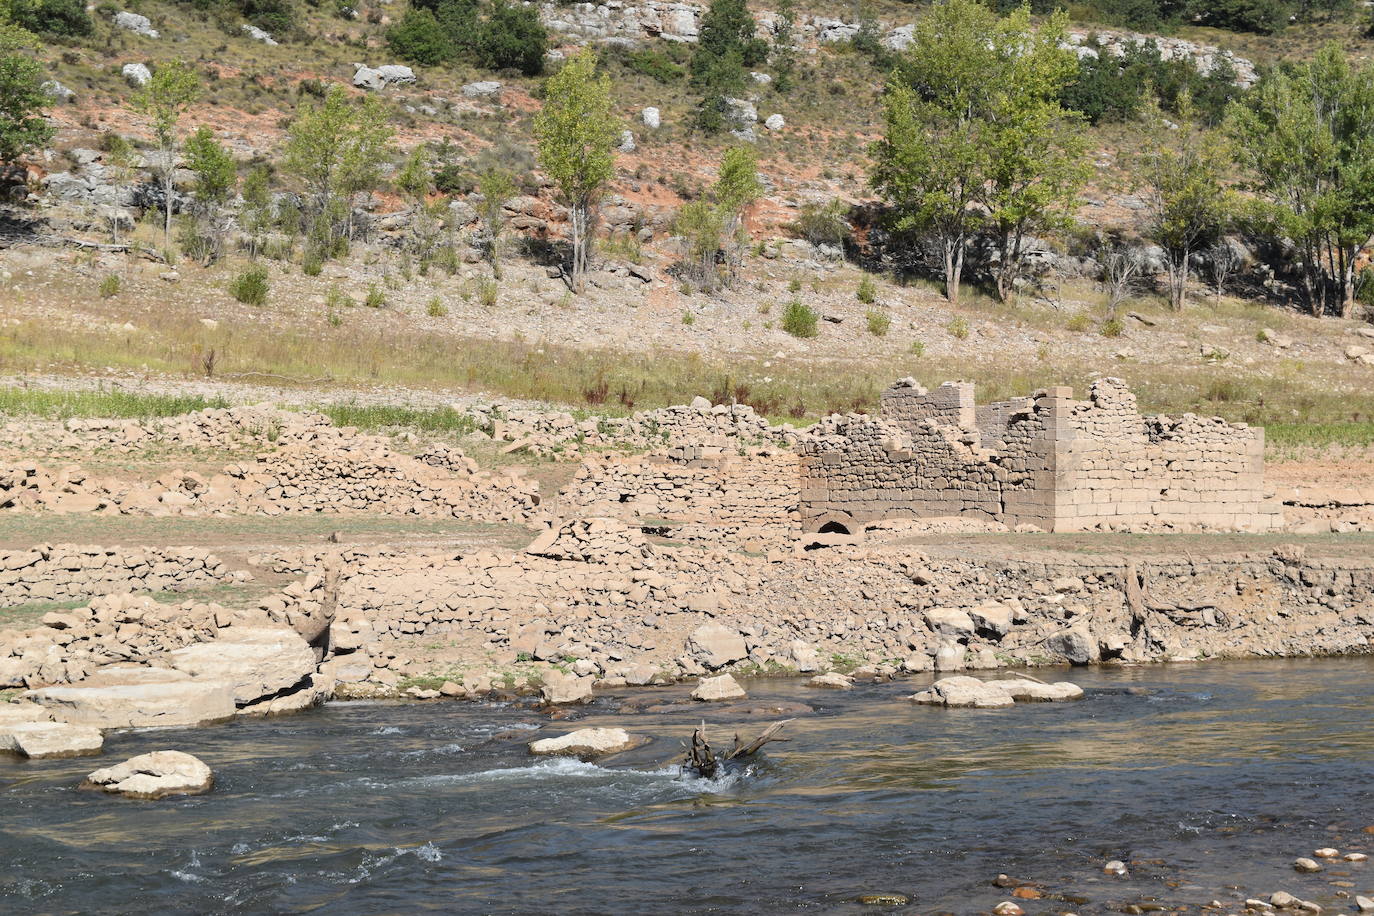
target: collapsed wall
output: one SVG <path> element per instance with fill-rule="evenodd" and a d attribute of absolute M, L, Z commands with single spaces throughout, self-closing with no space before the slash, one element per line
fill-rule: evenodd
<path fill-rule="evenodd" d="M 230 570 L 206 549 L 183 547 L 125 549 L 77 545 L 41 545 L 27 550 L 0 550 L 0 606 L 13 606 L 40 601 L 62 601 L 130 591 L 160 592 L 181 590 L 241 579 L 248 574 Z"/>
<path fill-rule="evenodd" d="M 807 530 L 853 526 L 880 519 L 969 515 L 1051 531 L 1160 528 L 1268 531 L 1282 523 L 1276 505 L 1266 502 L 1263 490 L 1263 431 L 1217 418 L 1140 416 L 1133 395 L 1119 379 L 1094 381 L 1087 400 L 1074 400 L 1070 388 L 1050 388 L 1029 397 L 977 407 L 969 383 L 946 383 L 932 393 L 904 379 L 883 393 L 880 418 L 857 415 L 827 418 L 801 443 L 802 517 Z"/>

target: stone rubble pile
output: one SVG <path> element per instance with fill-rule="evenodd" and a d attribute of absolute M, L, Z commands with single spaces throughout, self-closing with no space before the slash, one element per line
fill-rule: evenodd
<path fill-rule="evenodd" d="M 65 545 L 40 545 L 27 550 L 0 550 L 0 606 L 95 597 L 112 593 L 138 591 L 154 592 L 173 591 L 250 578 L 246 571 L 230 571 L 219 558 L 202 548 L 144 547 L 135 550 L 71 544 Z"/>

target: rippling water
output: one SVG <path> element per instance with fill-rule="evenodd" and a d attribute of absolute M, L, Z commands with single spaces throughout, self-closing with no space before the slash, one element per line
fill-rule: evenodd
<path fill-rule="evenodd" d="M 984 913 L 1010 893 L 991 884 L 999 872 L 1039 883 L 1046 899 L 1020 901 L 1029 913 L 1115 913 L 1133 902 L 1178 909 L 1283 890 L 1326 905 L 1328 914 L 1355 910 L 1337 893 L 1374 893 L 1374 866 L 1338 862 L 1319 875 L 1297 875 L 1290 862 L 1318 846 L 1374 851 L 1374 724 L 1370 659 L 1218 664 L 1072 672 L 1089 693 L 1081 702 L 984 711 L 917 708 L 901 699 L 929 678 L 839 692 L 809 690 L 794 680 L 749 683 L 750 704 L 805 703 L 811 706 L 756 765 L 714 781 L 684 777 L 671 762 L 699 718 L 752 731 L 780 716 L 690 705 L 681 689 L 656 691 L 651 711 L 617 714 L 618 697 L 601 698 L 578 722 L 554 722 L 518 705 L 339 703 L 307 714 L 207 728 L 112 735 L 103 758 L 31 763 L 0 757 L 0 913 L 666 913 L 859 912 L 858 894 L 906 893 L 915 912 Z M 140 803 L 75 790 L 85 772 L 135 754 L 168 747 L 197 754 L 217 772 L 216 791 L 197 798 Z M 575 726 L 614 724 L 653 738 L 651 744 L 603 764 L 529 758 L 523 748 L 539 727 L 553 735 Z M 1126 879 L 1101 874 L 1105 860 L 1130 862 Z"/>

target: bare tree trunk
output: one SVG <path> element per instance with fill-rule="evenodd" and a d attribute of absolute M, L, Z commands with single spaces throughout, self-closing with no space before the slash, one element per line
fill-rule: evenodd
<path fill-rule="evenodd" d="M 571 271 L 571 287 L 574 292 L 581 293 L 583 289 L 584 256 L 583 256 L 585 225 L 585 204 L 578 202 L 572 206 L 570 211 L 572 236 Z"/>
<path fill-rule="evenodd" d="M 163 183 L 164 195 L 164 246 L 170 247 L 170 234 L 172 218 L 172 199 L 174 175 L 173 151 L 167 147 L 164 151 L 164 179 Z"/>
<path fill-rule="evenodd" d="M 963 259 L 963 239 L 961 234 L 945 239 L 944 250 L 945 297 L 952 304 L 957 304 L 959 299 Z"/>

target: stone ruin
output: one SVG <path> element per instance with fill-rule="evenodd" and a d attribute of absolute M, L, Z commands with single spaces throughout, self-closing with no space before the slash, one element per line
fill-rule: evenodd
<path fill-rule="evenodd" d="M 972 383 L 946 383 L 931 392 L 904 378 L 882 393 L 879 415 L 832 415 L 797 437 L 793 449 L 681 445 L 650 456 L 609 455 L 586 463 L 560 498 L 563 512 L 668 521 L 678 535 L 722 536 L 733 543 L 774 545 L 803 534 L 857 534 L 872 523 L 898 519 L 966 519 L 1051 532 L 1097 529 L 1148 530 L 1155 529 L 1269 531 L 1282 525 L 1278 505 L 1264 496 L 1263 430 L 1214 418 L 1142 416 L 1122 381 L 1106 377 L 1093 383 L 1087 400 L 1075 400 L 1070 388 L 1054 387 L 1029 396 L 977 406 Z"/>
<path fill-rule="evenodd" d="M 1263 429 L 1193 415 L 1144 417 L 1137 410 L 1135 397 L 1118 378 L 1095 380 L 1086 400 L 1076 400 L 1070 387 L 1051 387 L 1031 396 L 976 406 L 972 383 L 945 383 L 931 393 L 910 379 L 900 380 L 882 394 L 879 416 L 855 415 L 826 418 L 800 446 L 802 526 L 807 530 L 852 532 L 867 522 L 890 519 L 973 515 L 1008 525 L 1057 532 L 1099 528 L 1135 530 L 1157 528 L 1268 531 L 1282 524 L 1278 507 L 1264 498 Z"/>

